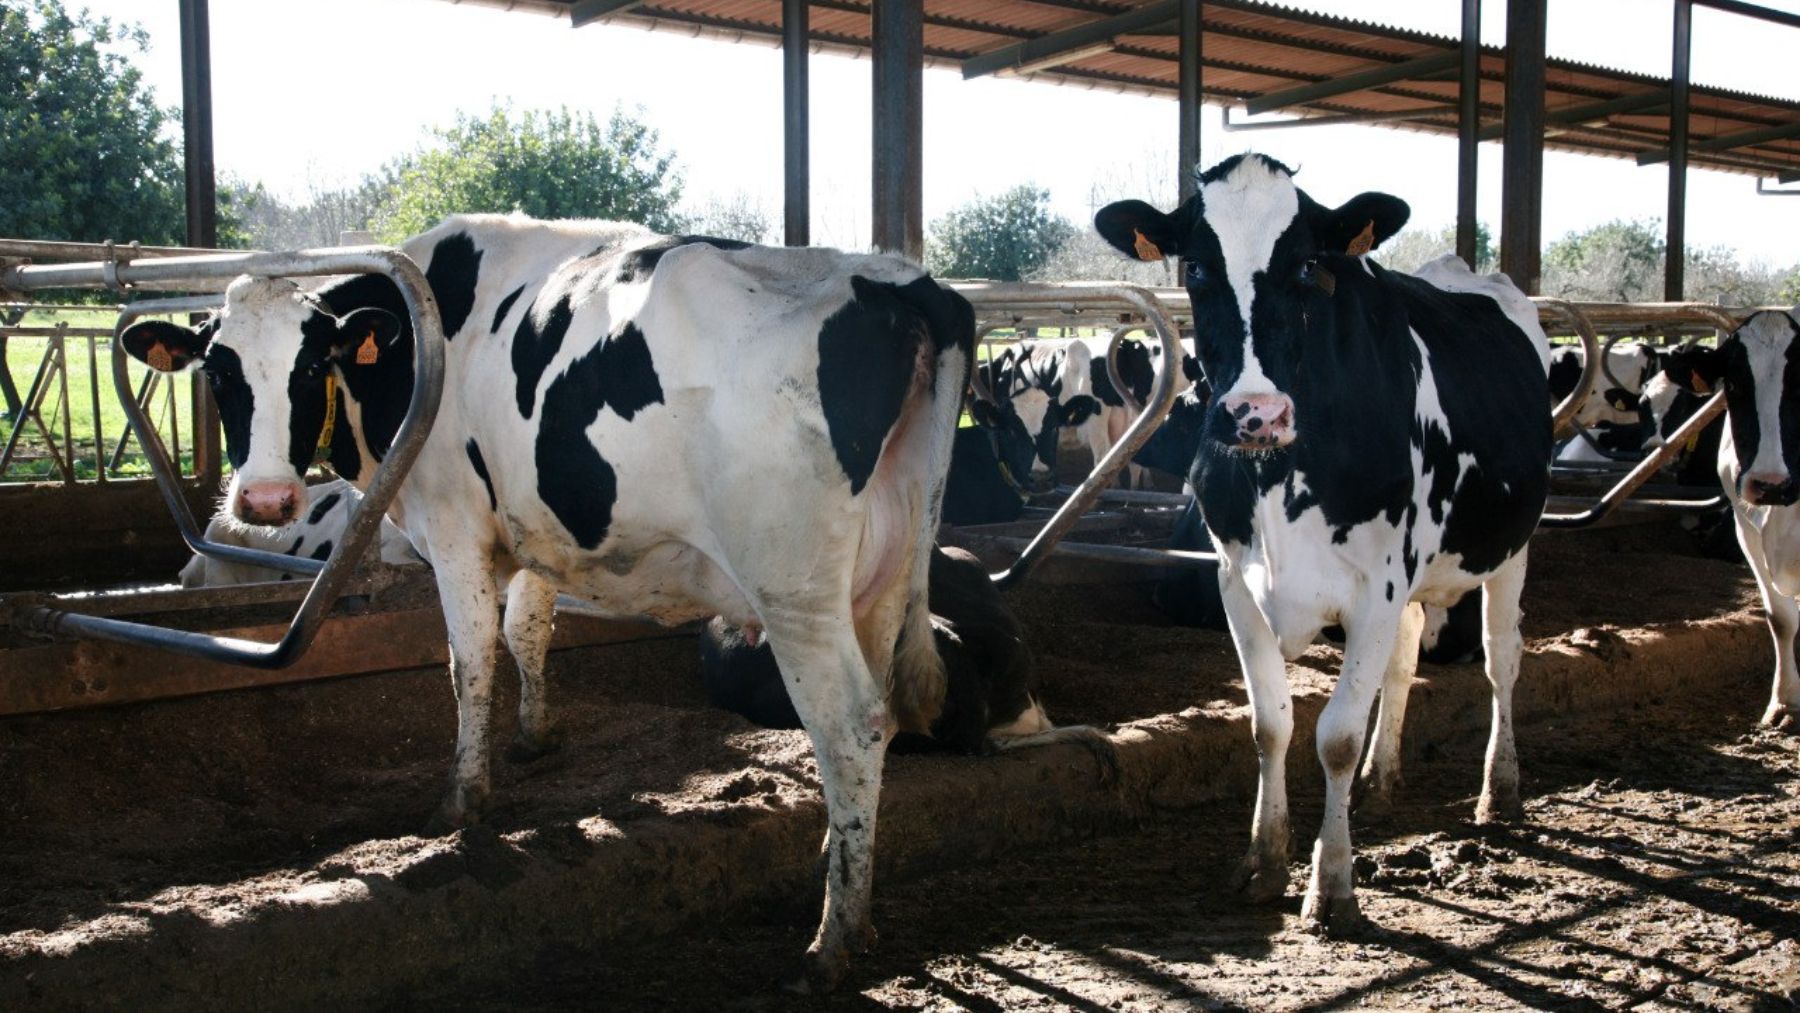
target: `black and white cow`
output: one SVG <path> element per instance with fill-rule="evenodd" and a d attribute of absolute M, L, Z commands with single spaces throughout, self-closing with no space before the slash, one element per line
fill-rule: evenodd
<path fill-rule="evenodd" d="M 1693 345 L 1670 354 L 1663 368 L 1670 378 L 1694 395 L 1707 396 L 1722 388 L 1727 400 L 1727 419 L 1716 454 L 1716 473 L 1733 507 L 1738 540 L 1758 582 L 1774 644 L 1775 668 L 1771 698 L 1761 721 L 1767 726 L 1789 726 L 1800 719 L 1800 667 L 1796 666 L 1795 636 L 1800 627 L 1800 522 L 1800 347 L 1800 324 L 1792 311 L 1755 312 L 1716 349 Z"/>
<path fill-rule="evenodd" d="M 1643 401 L 1644 386 L 1658 373 L 1658 350 L 1647 344 L 1622 341 L 1607 351 L 1606 360 L 1616 385 L 1604 369 L 1595 373 L 1586 395 L 1572 420 L 1587 432 L 1575 434 L 1559 446 L 1556 458 L 1559 463 L 1596 463 L 1638 455 L 1654 428 L 1649 408 Z M 1551 404 L 1559 404 L 1579 387 L 1584 355 L 1580 346 L 1559 346 L 1552 351 L 1548 377 Z"/>
<path fill-rule="evenodd" d="M 353 486 L 341 478 L 307 488 L 307 506 L 292 524 L 279 528 L 245 525 L 224 510 L 210 519 L 204 537 L 212 542 L 264 550 L 323 561 L 341 541 L 350 516 L 362 496 Z M 196 553 L 180 572 L 179 582 L 184 588 L 213 587 L 295 579 L 292 574 L 246 563 L 209 557 Z M 396 525 L 384 518 L 380 524 L 378 549 L 380 561 L 392 565 L 416 565 L 424 562 Z"/>
<path fill-rule="evenodd" d="M 983 376 L 995 406 L 1004 406 L 1036 447 L 1029 476 L 1049 477 L 1054 471 L 1062 428 L 1080 428 L 1101 413 L 1101 404 L 1090 392 L 1091 351 L 1080 341 L 1044 341 L 1026 340 L 1008 347 L 983 366 Z M 1022 474 L 1016 476 L 1022 483 L 1029 477 Z"/>
<path fill-rule="evenodd" d="M 1252 896 L 1275 897 L 1285 892 L 1290 848 L 1284 762 L 1294 720 L 1284 660 L 1298 656 L 1328 623 L 1341 623 L 1347 634 L 1342 672 L 1319 722 L 1316 742 L 1327 780 L 1325 812 L 1302 916 L 1309 925 L 1341 932 L 1361 922 L 1353 889 L 1348 810 L 1370 708 L 1379 690 L 1382 710 L 1365 772 L 1366 790 L 1385 796 L 1399 780 L 1398 739 L 1422 624 L 1421 600 L 1447 606 L 1473 587 L 1485 588 L 1487 674 L 1493 686 L 1493 721 L 1478 819 L 1506 818 L 1521 812 L 1510 703 L 1522 649 L 1518 625 L 1527 543 L 1545 504 L 1552 442 L 1546 383 L 1548 346 L 1531 302 L 1500 276 L 1480 278 L 1449 257 L 1411 276 L 1386 271 L 1363 255 L 1404 225 L 1408 205 L 1388 194 L 1364 193 L 1331 210 L 1296 188 L 1290 168 L 1262 155 L 1232 156 L 1199 177 L 1200 191 L 1170 215 L 1137 200 L 1111 204 L 1095 216 L 1099 233 L 1121 251 L 1150 261 L 1177 255 L 1185 263 L 1202 364 L 1215 396 L 1192 472 L 1203 517 L 1221 556 L 1221 592 L 1248 689 L 1261 772 L 1253 839 L 1241 880 Z"/>
<path fill-rule="evenodd" d="M 925 730 L 941 708 L 945 676 L 931 637 L 926 561 L 935 538 L 943 482 L 974 345 L 970 304 L 898 257 L 657 236 L 631 224 L 457 216 L 404 245 L 430 282 L 448 339 L 446 383 L 436 424 L 389 514 L 433 563 L 448 628 L 460 719 L 454 774 L 441 816 L 454 824 L 476 819 L 490 792 L 488 727 L 496 649 L 503 635 L 522 671 L 519 742 L 527 753 L 553 745 L 541 678 L 557 590 L 591 601 L 603 612 L 675 623 L 717 615 L 765 629 L 814 744 L 828 812 L 826 903 L 807 966 L 813 984 L 835 983 L 852 951 L 870 943 L 870 863 L 884 747 L 896 729 Z M 323 426 L 325 375 L 336 374 L 341 394 L 329 460 L 337 472 L 363 488 L 392 441 L 413 387 L 413 335 L 396 286 L 372 274 L 306 293 L 288 281 L 240 278 L 229 287 L 223 313 L 198 331 L 147 321 L 124 334 L 127 350 L 158 369 L 205 368 L 218 401 L 234 473 L 227 500 L 240 521 L 273 525 L 293 519 L 306 499 L 300 478 Z"/>
<path fill-rule="evenodd" d="M 899 734 L 891 745 L 895 751 L 945 750 L 967 754 L 998 752 L 1059 742 L 1076 742 L 1090 749 L 1101 763 L 1102 779 L 1111 779 L 1117 768 L 1116 751 L 1105 733 L 1089 726 L 1054 726 L 1040 702 L 1037 670 L 1023 630 L 979 560 L 963 549 L 936 547 L 930 561 L 930 592 L 936 648 L 944 662 L 947 679 L 944 708 L 927 735 Z M 715 618 L 700 635 L 701 677 L 710 701 L 766 727 L 796 728 L 801 726 L 772 652 L 758 635 Z"/>
<path fill-rule="evenodd" d="M 1088 346 L 1090 354 L 1089 390 L 1102 406 L 1099 415 L 1081 426 L 1079 432 L 1096 463 L 1119 441 L 1147 402 L 1162 368 L 1161 342 L 1149 343 L 1130 337 L 1121 340 L 1114 358 L 1118 376 L 1127 389 L 1121 392 L 1112 381 L 1106 358 L 1111 350 L 1111 338 L 1079 339 Z M 1176 388 L 1178 395 L 1188 390 L 1199 377 L 1198 363 L 1190 353 L 1184 353 Z M 1146 465 L 1139 463 L 1134 457 L 1125 472 L 1127 487 L 1138 489 L 1147 485 Z"/>

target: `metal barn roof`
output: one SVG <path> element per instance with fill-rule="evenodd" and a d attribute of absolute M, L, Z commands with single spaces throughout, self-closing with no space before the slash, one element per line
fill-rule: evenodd
<path fill-rule="evenodd" d="M 1311 118 L 1321 117 L 1455 135 L 1458 39 L 1247 0 L 1208 0 L 1203 5 L 1203 96 L 1210 103 Z M 1011 74 L 1061 84 L 1173 96 L 1177 87 L 1176 0 L 925 0 L 924 50 L 928 64 L 960 68 L 966 77 Z M 1636 159 L 1644 164 L 1665 160 L 1670 136 L 1669 80 L 1552 58 L 1547 62 L 1547 148 Z M 1800 102 L 1695 85 L 1691 91 L 1690 161 L 1697 166 L 1755 175 L 1800 174 Z M 775 44 L 780 40 L 782 0 L 440 0 L 569 17 L 576 26 L 601 22 Z M 871 43 L 868 0 L 815 0 L 810 5 L 810 36 L 817 47 L 866 53 Z M 1481 62 L 1483 139 L 1499 137 L 1505 71 L 1503 50 L 1485 46 Z"/>

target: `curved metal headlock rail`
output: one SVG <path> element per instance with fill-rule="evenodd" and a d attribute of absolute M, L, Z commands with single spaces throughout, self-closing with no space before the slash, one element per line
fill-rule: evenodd
<path fill-rule="evenodd" d="M 13 599 L 5 610 L 10 624 L 28 632 L 78 637 L 160 648 L 207 659 L 270 669 L 291 665 L 305 652 L 374 536 L 382 519 L 430 432 L 440 403 L 444 378 L 444 344 L 438 307 L 420 268 L 400 250 L 387 247 L 355 247 L 278 253 L 177 256 L 129 262 L 15 266 L 0 272 L 0 288 L 25 291 L 53 288 L 141 286 L 166 290 L 202 288 L 237 276 L 286 277 L 378 273 L 389 277 L 399 288 L 413 324 L 415 381 L 409 404 L 389 452 L 376 469 L 368 490 L 348 520 L 344 537 L 323 565 L 284 636 L 274 644 L 173 629 L 50 608 L 36 596 Z M 309 564 L 250 550 L 229 551 L 202 538 L 180 494 L 178 478 L 142 413 L 132 411 L 133 398 L 121 398 L 185 538 L 196 551 L 304 572 Z M 118 340 L 114 340 L 114 384 L 124 383 L 125 369 Z M 163 311 L 173 308 L 168 301 L 157 301 Z M 133 306 L 126 313 L 153 312 Z"/>
<path fill-rule="evenodd" d="M 1122 310 L 1142 315 L 1160 339 L 1165 363 L 1179 363 L 1180 351 L 1178 327 L 1152 290 L 1122 283 L 1062 283 L 1054 284 L 950 282 L 946 283 L 970 301 L 981 318 L 1004 312 L 1055 311 L 1071 315 Z M 989 575 L 996 587 L 1004 591 L 1027 578 L 1068 530 L 1089 509 L 1166 416 L 1175 399 L 1177 369 L 1164 369 L 1154 385 L 1150 400 L 1117 443 L 1112 446 L 1078 488 L 1059 508 L 1008 569 Z M 1122 331 L 1116 335 L 1108 353 L 1115 351 Z"/>
<path fill-rule="evenodd" d="M 1643 459 L 1587 510 L 1568 514 L 1544 514 L 1539 527 L 1566 529 L 1588 527 L 1607 516 L 1653 476 L 1662 466 L 1677 457 L 1688 441 L 1726 410 L 1723 390 L 1712 397 L 1653 453 Z M 1541 306 L 1559 303 L 1568 311 L 1577 312 L 1590 323 L 1596 319 L 1608 326 L 1655 326 L 1661 324 L 1698 324 L 1714 326 L 1726 334 L 1736 329 L 1740 321 L 1719 307 L 1700 303 L 1656 303 L 1650 304 L 1582 303 L 1579 310 L 1562 300 L 1537 299 Z M 1724 504 L 1723 495 L 1704 500 L 1686 501 L 1658 501 L 1655 505 L 1673 510 L 1711 510 Z M 1592 371 L 1584 366 L 1583 389 L 1592 382 Z"/>

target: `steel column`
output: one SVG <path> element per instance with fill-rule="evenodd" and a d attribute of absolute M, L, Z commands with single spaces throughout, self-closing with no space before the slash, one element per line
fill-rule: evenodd
<path fill-rule="evenodd" d="M 808 0 L 783 0 L 784 176 L 784 243 L 789 246 L 806 246 L 810 244 L 810 181 Z"/>
<path fill-rule="evenodd" d="M 1545 52 L 1547 0 L 1507 0 L 1506 89 L 1503 129 L 1504 138 L 1502 196 L 1501 269 L 1527 294 L 1537 294 L 1540 288 L 1543 161 L 1543 136 L 1545 124 Z"/>
<path fill-rule="evenodd" d="M 1689 155 L 1690 71 L 1692 0 L 1674 0 L 1669 162 L 1665 265 L 1665 300 L 1678 301 L 1683 300 L 1685 257 L 1685 197 Z"/>
<path fill-rule="evenodd" d="M 183 115 L 186 217 L 186 243 L 191 247 L 213 248 L 217 246 L 216 219 L 216 190 L 213 140 L 208 0 L 180 0 L 179 10 L 183 83 Z"/>
<path fill-rule="evenodd" d="M 1477 201 L 1478 189 L 1478 138 L 1480 127 L 1480 22 L 1481 0 L 1463 0 L 1459 97 L 1458 108 L 1458 160 L 1456 246 L 1458 255 L 1473 269 L 1477 267 L 1478 245 Z"/>
<path fill-rule="evenodd" d="M 872 246 L 918 259 L 923 257 L 922 182 L 923 171 L 922 146 L 923 0 L 874 0 L 872 14 L 873 109 L 872 182 Z"/>
<path fill-rule="evenodd" d="M 1201 0 L 1180 0 L 1179 6 L 1178 165 L 1178 202 L 1184 202 L 1197 191 L 1196 175 L 1200 159 L 1202 95 L 1201 80 L 1202 39 Z"/>

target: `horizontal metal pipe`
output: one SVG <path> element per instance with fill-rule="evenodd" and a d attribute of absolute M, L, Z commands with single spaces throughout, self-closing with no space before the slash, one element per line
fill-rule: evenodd
<path fill-rule="evenodd" d="M 1048 549 L 1048 554 L 1058 558 L 1168 569 L 1209 569 L 1218 566 L 1218 554 L 1188 550 L 1158 549 L 1064 541 Z M 1002 551 L 1018 551 L 1028 547 L 1027 539 L 1007 536 L 977 536 L 957 539 L 959 543 Z"/>
<path fill-rule="evenodd" d="M 73 261 L 111 258 L 126 261 L 139 257 L 154 258 L 215 254 L 228 251 L 204 248 L 172 246 L 147 246 L 119 243 L 112 244 L 0 238 L 0 258 L 27 258 L 36 260 Z"/>

